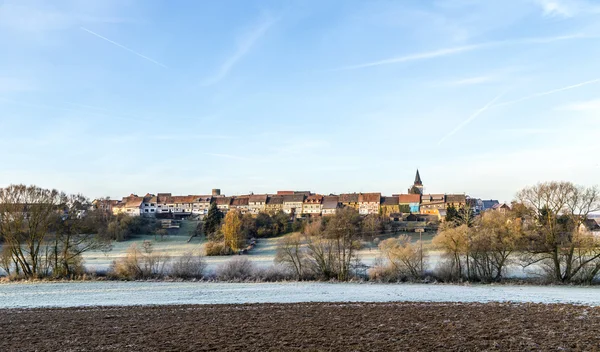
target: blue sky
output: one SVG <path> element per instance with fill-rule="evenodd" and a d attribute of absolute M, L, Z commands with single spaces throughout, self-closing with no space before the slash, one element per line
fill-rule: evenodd
<path fill-rule="evenodd" d="M 0 184 L 26 183 L 86 194 L 90 197 L 166 192 L 181 194 L 203 194 L 218 186 L 226 194 L 297 189 L 319 192 L 380 191 L 386 194 L 405 192 L 419 167 L 427 193 L 466 193 L 476 197 L 511 200 L 518 189 L 544 180 L 567 180 L 586 185 L 600 184 L 600 1 L 585 0 L 295 1 L 260 1 L 58 0 L 54 1 L 0 0 L 0 145 L 3 151 Z"/>

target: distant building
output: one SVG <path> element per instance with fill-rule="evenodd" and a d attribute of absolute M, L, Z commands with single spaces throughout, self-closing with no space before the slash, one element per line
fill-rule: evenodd
<path fill-rule="evenodd" d="M 408 193 L 411 194 L 419 194 L 419 195 L 423 194 L 423 189 L 424 189 L 422 181 L 419 172 L 417 168 L 414 184 L 408 189 Z"/>
<path fill-rule="evenodd" d="M 262 195 L 251 195 L 249 196 L 248 205 L 248 209 L 251 214 L 255 215 L 266 210 L 267 197 L 266 193 Z"/>
<path fill-rule="evenodd" d="M 444 194 L 427 194 L 421 196 L 421 200 L 420 211 L 421 214 L 425 214 L 439 216 L 439 210 L 446 209 L 445 196 Z"/>
<path fill-rule="evenodd" d="M 285 213 L 295 217 L 301 217 L 302 209 L 305 197 L 304 194 L 295 194 L 293 195 L 283 195 L 283 210 Z"/>
<path fill-rule="evenodd" d="M 466 202 L 466 197 L 465 195 L 455 194 L 447 194 L 449 195 L 445 195 L 445 200 L 446 206 L 445 208 L 452 206 L 457 209 L 463 208 L 466 207 L 467 201 Z"/>
<path fill-rule="evenodd" d="M 357 193 L 349 193 L 347 194 L 340 194 L 339 199 L 340 204 L 345 207 L 350 207 L 355 209 L 358 210 L 359 208 L 359 194 Z"/>
<path fill-rule="evenodd" d="M 380 206 L 380 214 L 383 216 L 387 217 L 391 215 L 393 213 L 398 213 L 400 212 L 399 201 L 399 197 L 389 196 L 383 196 L 381 197 Z"/>
<path fill-rule="evenodd" d="M 130 216 L 140 216 L 142 213 L 142 204 L 145 198 L 132 194 L 131 195 L 122 199 L 122 201 L 113 206 L 112 209 L 113 214 L 117 215 L 122 213 L 126 214 Z"/>
<path fill-rule="evenodd" d="M 375 214 L 379 214 L 380 205 L 381 197 L 381 193 L 360 193 L 358 199 L 359 214 L 364 215 Z"/>
<path fill-rule="evenodd" d="M 283 211 L 283 202 L 284 196 L 280 195 L 269 195 L 267 199 L 266 207 L 266 211 L 271 214 L 274 214 Z"/>
<path fill-rule="evenodd" d="M 302 214 L 308 215 L 310 216 L 321 215 L 322 211 L 322 207 L 323 197 L 322 195 L 308 195 L 304 200 L 302 210 Z"/>
<path fill-rule="evenodd" d="M 219 197 L 215 199 L 215 200 L 217 208 L 223 213 L 225 214 L 229 211 L 232 200 L 232 197 Z"/>
<path fill-rule="evenodd" d="M 324 216 L 328 216 L 336 214 L 337 210 L 340 208 L 339 197 L 337 196 L 325 196 L 324 198 L 323 196 L 322 211 L 322 215 Z"/>
<path fill-rule="evenodd" d="M 154 217 L 156 214 L 158 208 L 157 206 L 158 200 L 157 196 L 148 193 L 143 197 L 143 201 L 142 205 L 141 214 L 145 216 L 149 216 Z"/>
<path fill-rule="evenodd" d="M 482 200 L 482 211 L 488 210 L 493 208 L 494 206 L 499 204 L 499 201 L 497 200 Z"/>
<path fill-rule="evenodd" d="M 236 197 L 233 197 L 230 207 L 230 210 L 234 210 L 238 211 L 242 214 L 246 214 L 249 210 L 249 196 L 240 196 Z"/>
<path fill-rule="evenodd" d="M 403 210 L 401 209 L 408 207 L 409 212 L 415 214 L 420 212 L 421 196 L 420 194 L 402 194 L 400 195 L 399 196 L 399 202 L 401 210 L 402 212 Z"/>
<path fill-rule="evenodd" d="M 511 210 L 511 207 L 505 203 L 501 203 L 503 204 L 495 204 L 492 208 L 493 211 L 498 211 L 504 213 L 505 213 Z"/>

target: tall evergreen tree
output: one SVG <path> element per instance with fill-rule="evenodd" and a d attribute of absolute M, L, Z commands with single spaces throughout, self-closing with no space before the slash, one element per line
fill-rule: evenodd
<path fill-rule="evenodd" d="M 204 220 L 204 231 L 207 237 L 210 238 L 214 236 L 220 228 L 223 217 L 223 213 L 218 209 L 216 204 L 214 201 L 210 206 L 207 214 Z"/>

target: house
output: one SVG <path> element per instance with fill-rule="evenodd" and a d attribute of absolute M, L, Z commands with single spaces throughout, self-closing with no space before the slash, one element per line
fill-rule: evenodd
<path fill-rule="evenodd" d="M 380 206 L 380 214 L 386 217 L 390 216 L 393 213 L 398 213 L 400 212 L 399 201 L 399 197 L 389 196 L 383 196 L 381 197 Z"/>
<path fill-rule="evenodd" d="M 511 210 L 511 207 L 505 203 L 501 203 L 503 204 L 496 204 L 493 206 L 492 206 L 491 210 L 500 212 L 505 213 Z"/>
<path fill-rule="evenodd" d="M 337 211 L 340 207 L 339 197 L 337 196 L 325 196 L 324 198 L 323 196 L 322 207 L 322 215 L 325 216 L 335 215 Z"/>
<path fill-rule="evenodd" d="M 359 211 L 360 215 L 379 214 L 381 197 L 381 193 L 360 193 L 358 201 Z"/>
<path fill-rule="evenodd" d="M 250 214 L 256 215 L 266 210 L 267 197 L 266 193 L 262 195 L 250 195 L 249 198 L 248 209 Z"/>
<path fill-rule="evenodd" d="M 230 206 L 230 210 L 234 210 L 238 211 L 242 214 L 246 214 L 249 210 L 249 196 L 238 196 L 233 198 Z"/>
<path fill-rule="evenodd" d="M 466 198 L 466 202 L 467 206 L 471 208 L 475 214 L 479 214 L 483 209 L 483 202 L 481 199 L 477 198 L 472 198 L 467 196 Z"/>
<path fill-rule="evenodd" d="M 232 202 L 232 197 L 218 197 L 214 199 L 216 200 L 215 201 L 218 209 L 224 214 L 228 212 L 230 208 L 230 206 Z"/>
<path fill-rule="evenodd" d="M 122 213 L 126 214 L 130 216 L 140 216 L 142 213 L 142 204 L 144 200 L 144 197 L 140 197 L 136 195 L 132 194 L 130 196 L 122 198 L 124 199 L 113 207 L 112 210 L 115 215 Z"/>
<path fill-rule="evenodd" d="M 300 217 L 302 212 L 303 203 L 305 198 L 304 194 L 296 194 L 292 195 L 283 195 L 283 211 L 287 214 L 289 214 L 294 217 Z"/>
<path fill-rule="evenodd" d="M 339 199 L 340 204 L 345 207 L 349 207 L 353 208 L 357 210 L 359 209 L 359 194 L 355 193 L 350 193 L 346 194 L 340 194 Z"/>
<path fill-rule="evenodd" d="M 483 200 L 482 203 L 482 211 L 488 210 L 493 208 L 493 206 L 499 204 L 499 201 L 497 200 Z"/>
<path fill-rule="evenodd" d="M 401 212 L 420 213 L 421 194 L 400 194 L 399 197 L 399 202 Z"/>
<path fill-rule="evenodd" d="M 405 217 L 403 213 L 397 212 L 395 213 L 390 213 L 389 216 L 390 221 L 395 222 L 400 222 L 404 221 L 404 217 Z"/>
<path fill-rule="evenodd" d="M 141 211 L 142 215 L 147 216 L 154 217 L 156 214 L 158 208 L 157 207 L 158 200 L 157 196 L 147 193 L 143 198 L 142 208 Z"/>
<path fill-rule="evenodd" d="M 196 196 L 190 196 L 192 201 L 192 214 L 198 215 L 202 218 L 207 215 L 212 201 L 213 201 L 213 195 L 198 195 Z"/>
<path fill-rule="evenodd" d="M 427 194 L 421 196 L 421 200 L 420 211 L 421 214 L 425 214 L 434 215 L 439 217 L 439 209 L 446 209 L 445 196 L 444 194 Z"/>
<path fill-rule="evenodd" d="M 452 206 L 457 209 L 463 208 L 466 207 L 467 202 L 466 199 L 466 195 L 454 194 L 449 194 L 445 196 L 446 209 L 447 208 L 451 206 Z"/>
<path fill-rule="evenodd" d="M 592 234 L 599 235 L 600 237 L 600 224 L 597 219 L 587 218 L 581 225 L 580 231 L 581 230 L 586 230 L 592 233 Z"/>
<path fill-rule="evenodd" d="M 321 215 L 322 211 L 322 207 L 323 197 L 322 195 L 308 195 L 304 200 L 302 210 L 302 214 L 305 215 L 314 216 Z"/>
<path fill-rule="evenodd" d="M 97 210 L 109 213 L 113 213 L 113 207 L 117 205 L 120 201 L 119 200 L 101 199 L 97 199 L 92 202 L 92 208 L 93 210 Z"/>
<path fill-rule="evenodd" d="M 281 211 L 283 211 L 283 202 L 284 196 L 280 195 L 270 195 L 267 197 L 266 208 L 266 212 L 270 213 L 271 214 L 275 214 Z"/>

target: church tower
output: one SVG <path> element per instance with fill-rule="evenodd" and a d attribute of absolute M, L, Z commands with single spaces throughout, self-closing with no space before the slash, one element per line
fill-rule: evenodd
<path fill-rule="evenodd" d="M 423 194 L 423 185 L 418 169 L 417 169 L 414 183 L 413 185 L 408 191 L 409 194 Z"/>

